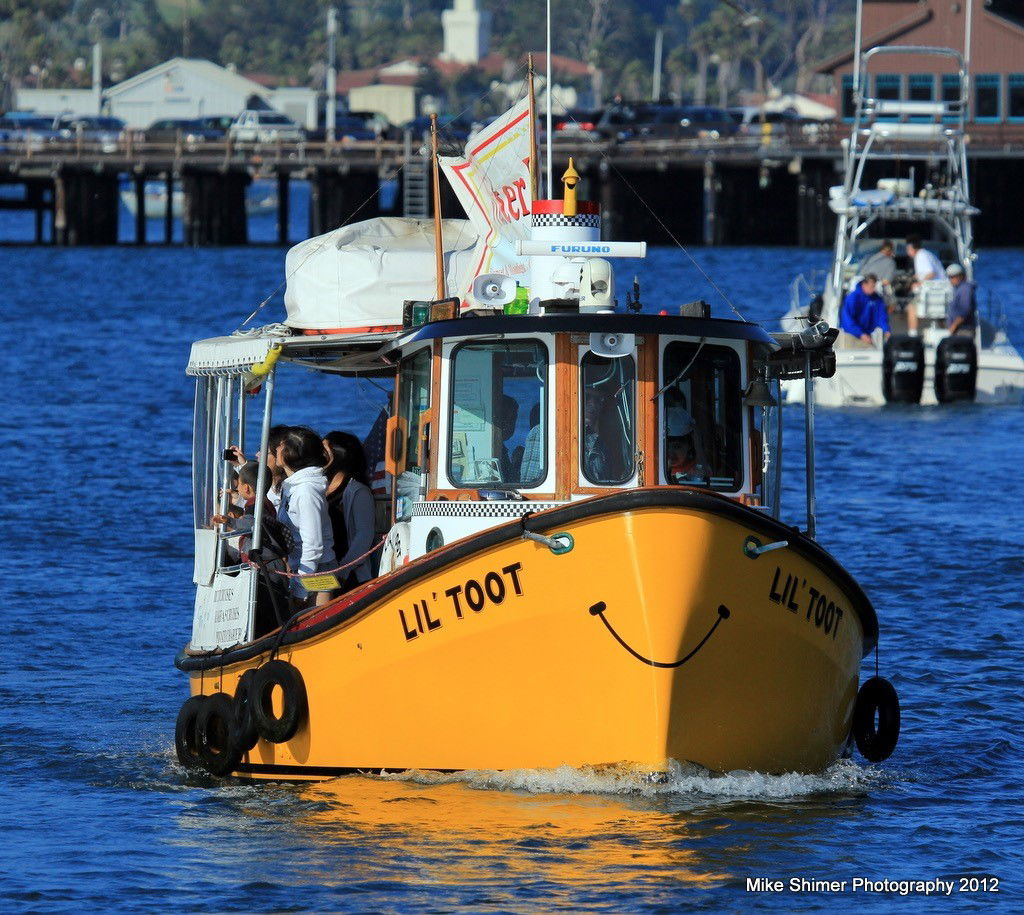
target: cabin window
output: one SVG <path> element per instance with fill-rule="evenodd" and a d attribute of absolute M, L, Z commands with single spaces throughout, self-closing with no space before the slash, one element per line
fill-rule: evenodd
<path fill-rule="evenodd" d="M 431 351 L 429 347 L 424 347 L 403 361 L 400 368 L 398 394 L 398 412 L 404 433 L 403 444 L 404 469 L 397 482 L 397 495 L 406 497 L 409 501 L 403 504 L 411 507 L 411 501 L 419 492 L 421 477 L 425 470 L 420 452 L 421 444 L 421 414 L 430 406 L 430 371 Z M 400 506 L 399 515 L 404 518 L 405 513 Z"/>
<path fill-rule="evenodd" d="M 453 356 L 448 473 L 452 484 L 462 487 L 491 487 L 505 489 L 534 488 L 547 478 L 547 412 L 546 383 L 548 360 L 546 348 L 538 341 L 464 343 L 455 349 Z"/>
<path fill-rule="evenodd" d="M 683 483 L 709 486 L 716 489 L 734 491 L 741 487 L 743 476 L 742 441 L 742 412 L 740 392 L 740 362 L 736 351 L 727 347 L 679 341 L 669 343 L 665 349 L 663 365 L 662 418 L 665 445 L 664 464 L 666 480 L 670 483 Z"/>
<path fill-rule="evenodd" d="M 974 112 L 975 120 L 979 122 L 992 122 L 997 121 L 1001 118 L 1000 103 L 1000 76 L 996 74 L 981 74 L 976 77 L 975 90 L 975 108 Z"/>
<path fill-rule="evenodd" d="M 1009 74 L 1008 79 L 1007 114 L 1009 120 L 1016 122 L 1024 121 L 1024 74 Z"/>
<path fill-rule="evenodd" d="M 635 401 L 636 371 L 634 359 L 630 356 L 610 358 L 587 352 L 582 359 L 580 369 L 581 393 L 580 469 L 586 480 L 597 485 L 621 485 L 632 479 L 635 473 L 636 440 L 635 435 Z"/>
<path fill-rule="evenodd" d="M 841 106 L 841 113 L 844 121 L 852 121 L 855 115 L 855 111 L 856 107 L 853 88 L 853 78 L 852 74 L 847 74 L 842 77 Z"/>
<path fill-rule="evenodd" d="M 925 102 L 929 102 L 933 100 L 934 90 L 934 76 L 931 74 L 910 74 L 908 84 L 908 97 L 910 101 Z"/>
<path fill-rule="evenodd" d="M 947 105 L 947 109 L 955 113 L 942 118 L 947 122 L 954 122 L 958 120 L 962 99 L 961 93 L 962 89 L 959 74 L 943 74 L 941 78 L 941 100 Z"/>

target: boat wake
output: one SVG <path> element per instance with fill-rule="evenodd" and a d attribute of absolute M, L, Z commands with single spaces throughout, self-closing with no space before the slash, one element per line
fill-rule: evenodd
<path fill-rule="evenodd" d="M 462 784 L 475 789 L 533 793 L 632 795 L 647 797 L 687 797 L 700 798 L 780 800 L 828 795 L 861 795 L 885 786 L 892 777 L 873 767 L 863 767 L 850 760 L 839 760 L 823 772 L 816 774 L 791 773 L 776 775 L 745 771 L 717 774 L 696 765 L 672 762 L 667 772 L 648 772 L 626 764 L 576 768 L 568 766 L 544 770 L 473 771 L 446 773 L 411 770 L 396 773 L 380 772 L 379 779 L 427 785 Z"/>

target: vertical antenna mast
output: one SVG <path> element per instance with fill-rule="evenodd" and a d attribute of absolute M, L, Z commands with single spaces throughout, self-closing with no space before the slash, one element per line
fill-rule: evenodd
<path fill-rule="evenodd" d="M 973 0 L 967 0 L 966 5 L 965 35 L 964 44 L 964 72 L 962 82 L 964 97 L 962 106 L 962 120 L 966 120 L 966 115 L 970 94 L 970 72 L 972 29 Z"/>
<path fill-rule="evenodd" d="M 546 0 L 546 74 L 547 78 L 546 87 L 546 132 L 547 136 L 546 149 L 547 193 L 549 198 L 553 197 L 552 138 L 552 105 L 551 94 L 552 74 L 551 35 L 551 0 Z"/>
<path fill-rule="evenodd" d="M 445 298 L 445 281 L 443 255 L 443 242 L 441 214 L 437 135 L 437 116 L 435 112 L 431 117 L 431 132 L 433 183 L 433 200 L 436 262 L 436 297 L 439 301 Z"/>
<path fill-rule="evenodd" d="M 855 97 L 858 92 L 860 84 L 860 63 L 862 36 L 862 24 L 863 0 L 857 0 L 856 9 L 855 30 L 853 64 L 854 64 L 853 77 L 853 90 Z"/>
<path fill-rule="evenodd" d="M 533 54 L 531 52 L 528 56 L 528 91 L 530 134 L 530 161 L 529 165 L 532 201 L 538 199 L 538 172 L 537 168 L 538 160 L 536 107 Z"/>

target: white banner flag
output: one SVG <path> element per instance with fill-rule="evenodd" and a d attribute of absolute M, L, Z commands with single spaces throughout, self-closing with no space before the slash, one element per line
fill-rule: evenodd
<path fill-rule="evenodd" d="M 469 140 L 463 157 L 439 157 L 439 163 L 480 237 L 470 269 L 450 278 L 452 292 L 469 304 L 474 278 L 484 273 L 498 273 L 515 277 L 525 285 L 528 281 L 528 261 L 515 253 L 515 242 L 529 238 L 531 225 L 530 138 L 531 122 L 528 99 L 524 99 Z"/>

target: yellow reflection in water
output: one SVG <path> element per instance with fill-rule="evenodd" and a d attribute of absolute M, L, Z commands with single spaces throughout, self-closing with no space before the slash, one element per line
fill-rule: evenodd
<path fill-rule="evenodd" d="M 574 885 L 670 881 L 702 886 L 719 885 L 731 876 L 708 868 L 693 846 L 698 837 L 690 835 L 685 815 L 656 809 L 629 797 L 586 794 L 535 794 L 512 790 L 481 790 L 464 781 L 430 780 L 434 783 L 351 776 L 295 789 L 309 806 L 294 825 L 315 832 L 317 844 L 358 842 L 376 846 L 380 858 L 401 862 L 405 879 L 419 877 L 433 884 L 465 886 L 495 878 L 540 880 L 563 886 Z M 344 874 L 347 881 L 361 877 L 349 867 Z M 331 884 L 331 875 L 320 874 L 325 883 Z M 706 837 L 708 823 L 698 828 Z"/>

